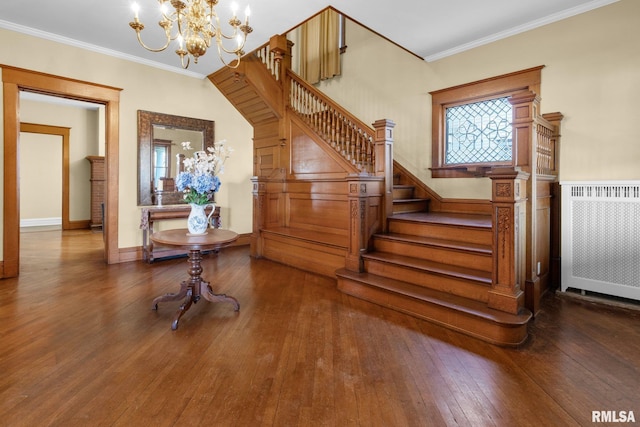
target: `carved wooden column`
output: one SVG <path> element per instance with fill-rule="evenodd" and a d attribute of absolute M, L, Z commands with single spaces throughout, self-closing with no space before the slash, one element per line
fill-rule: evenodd
<path fill-rule="evenodd" d="M 283 35 L 275 35 L 270 38 L 269 45 L 269 49 L 273 56 L 275 62 L 277 79 L 280 83 L 282 88 L 283 113 L 284 117 L 279 120 L 278 129 L 280 148 L 278 157 L 278 167 L 282 168 L 286 168 L 287 172 L 291 170 L 290 158 L 291 152 L 291 148 L 288 143 L 289 129 L 289 120 L 288 116 L 291 112 L 286 108 L 290 103 L 290 97 L 291 83 L 290 79 L 287 75 L 287 70 L 291 69 L 292 65 L 292 49 L 294 44 Z"/>
<path fill-rule="evenodd" d="M 348 195 L 349 211 L 349 246 L 348 253 L 346 257 L 345 268 L 352 271 L 359 272 L 363 271 L 363 267 L 360 255 L 366 251 L 366 242 L 364 241 L 366 220 L 366 184 L 355 181 L 349 181 L 348 184 L 349 191 Z"/>
<path fill-rule="evenodd" d="M 526 204 L 526 255 L 522 255 L 525 259 L 524 272 L 525 277 L 521 285 L 529 294 L 538 294 L 539 282 L 537 271 L 537 258 L 538 254 L 536 237 L 538 232 L 538 225 L 536 219 L 536 215 L 538 199 L 538 177 L 536 169 L 536 124 L 535 120 L 538 116 L 540 107 L 540 99 L 535 92 L 529 91 L 514 95 L 509 100 L 513 108 L 513 122 L 514 166 L 528 173 L 530 177 L 526 184 L 526 193 L 528 198 Z"/>
<path fill-rule="evenodd" d="M 253 213 L 252 234 L 250 240 L 250 255 L 253 257 L 261 257 L 263 254 L 261 230 L 263 229 L 265 221 L 266 211 L 266 183 L 261 181 L 259 177 L 252 177 L 253 189 L 252 188 L 253 201 Z"/>
<path fill-rule="evenodd" d="M 492 181 L 492 210 L 494 235 L 492 288 L 489 293 L 488 306 L 493 308 L 513 314 L 517 314 L 524 303 L 524 294 L 522 288 L 525 279 L 524 270 L 526 258 L 526 232 L 527 228 L 526 205 L 526 186 L 529 174 L 513 168 L 493 169 L 489 174 Z"/>
<path fill-rule="evenodd" d="M 363 271 L 361 255 L 368 250 L 369 241 L 372 235 L 382 230 L 382 224 L 386 222 L 382 205 L 384 181 L 378 177 L 360 176 L 348 181 L 349 229 L 349 247 L 344 267 L 349 270 L 359 272 Z"/>
<path fill-rule="evenodd" d="M 384 218 L 392 215 L 393 210 L 393 131 L 395 124 L 393 121 L 386 119 L 380 119 L 373 123 L 375 131 L 374 151 L 375 155 L 374 174 L 379 177 L 384 177 Z M 386 233 L 387 227 L 387 223 L 385 219 L 382 225 L 382 231 Z"/>

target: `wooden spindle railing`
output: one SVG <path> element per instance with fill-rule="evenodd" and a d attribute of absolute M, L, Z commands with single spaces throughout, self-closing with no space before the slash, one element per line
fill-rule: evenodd
<path fill-rule="evenodd" d="M 557 177 L 558 173 L 560 130 L 560 126 L 563 116 L 560 112 L 544 114 L 538 118 L 537 141 L 538 139 L 538 153 L 537 173 L 541 175 L 551 175 Z"/>
<path fill-rule="evenodd" d="M 281 63 L 278 59 L 278 56 L 271 50 L 269 42 L 253 51 L 252 54 L 261 61 L 277 81 L 280 79 L 280 67 Z"/>
<path fill-rule="evenodd" d="M 289 99 L 290 108 L 312 128 L 315 132 L 348 161 L 356 167 L 359 171 L 371 174 L 374 172 L 375 157 L 374 144 L 374 130 L 356 118 L 327 97 L 296 74 L 288 70 L 287 77 L 290 82 Z"/>
<path fill-rule="evenodd" d="M 536 145 L 536 173 L 542 175 L 556 175 L 556 161 L 555 157 L 556 149 L 556 136 L 555 126 L 544 119 L 538 116 L 535 127 L 537 144 Z"/>

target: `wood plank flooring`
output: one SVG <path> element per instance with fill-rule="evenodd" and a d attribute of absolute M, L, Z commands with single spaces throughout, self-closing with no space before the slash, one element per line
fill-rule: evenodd
<path fill-rule="evenodd" d="M 591 426 L 593 410 L 632 411 L 640 422 L 640 312 L 547 295 L 540 313 L 530 325 L 530 339 L 518 349 L 499 348 L 423 321 L 340 293 L 334 281 L 265 260 L 250 259 L 248 247 L 229 248 L 203 258 L 203 278 L 211 280 L 215 292 L 236 296 L 242 308 L 236 313 L 230 304 L 212 304 L 202 299 L 183 316 L 176 332 L 169 327 L 180 302 L 161 303 L 158 311 L 150 310 L 153 297 L 177 290 L 179 282 L 188 276 L 185 258 L 147 264 L 136 262 L 107 266 L 102 259 L 102 234 L 86 231 L 21 233 L 21 277 L 0 281 L 0 426 L 511 426 Z"/>

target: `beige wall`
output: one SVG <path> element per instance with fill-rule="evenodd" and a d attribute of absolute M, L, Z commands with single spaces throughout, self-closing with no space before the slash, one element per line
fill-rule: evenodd
<path fill-rule="evenodd" d="M 0 30 L 0 63 L 75 79 L 121 88 L 119 150 L 119 209 L 118 213 L 119 233 L 118 248 L 140 247 L 142 241 L 140 225 L 140 209 L 137 205 L 137 136 L 136 113 L 138 109 L 211 120 L 215 121 L 216 140 L 225 139 L 235 151 L 227 163 L 221 190 L 217 196 L 217 203 L 221 206 L 224 226 L 241 233 L 251 233 L 252 202 L 250 178 L 252 174 L 252 128 L 207 79 L 196 78 L 166 71 L 112 57 L 6 30 Z"/>
<path fill-rule="evenodd" d="M 640 2 L 634 0 L 622 0 L 617 3 L 431 63 L 418 59 L 351 23 L 348 27 L 347 40 L 348 49 L 343 59 L 343 76 L 323 84 L 321 89 L 353 111 L 367 123 L 382 118 L 390 118 L 396 122 L 394 152 L 396 159 L 444 197 L 490 198 L 489 185 L 485 179 L 431 179 L 429 168 L 431 164 L 431 99 L 427 92 L 544 64 L 542 75 L 542 113 L 559 111 L 563 114 L 560 171 L 560 180 L 621 180 L 640 179 L 640 146 L 636 139 L 637 103 L 640 96 Z"/>
<path fill-rule="evenodd" d="M 90 164 L 85 158 L 89 155 L 99 155 L 104 152 L 104 147 L 99 146 L 105 142 L 99 138 L 99 115 L 101 111 L 96 108 L 92 110 L 52 103 L 27 100 L 20 100 L 20 118 L 22 122 L 44 125 L 64 127 L 70 128 L 69 133 L 69 221 L 90 220 Z M 54 166 L 50 161 L 36 167 L 29 164 L 29 159 L 24 157 L 22 134 L 20 144 L 21 176 L 25 176 L 43 184 L 43 173 L 47 180 L 58 180 L 61 188 L 61 175 L 51 176 Z M 50 217 L 42 212 L 37 204 L 37 199 L 30 198 L 21 184 L 21 218 L 43 218 Z M 61 159 L 62 138 L 58 136 L 60 155 Z M 26 171 L 29 175 L 24 175 L 22 165 L 29 166 Z"/>
<path fill-rule="evenodd" d="M 562 132 L 561 180 L 616 180 L 640 178 L 640 145 L 634 140 L 637 111 L 635 100 L 640 98 L 640 1 L 622 0 L 611 5 L 431 63 L 427 63 L 350 24 L 347 36 L 348 51 L 344 58 L 343 76 L 324 84 L 323 89 L 366 122 L 388 117 L 397 123 L 395 135 L 395 157 L 409 169 L 444 197 L 489 198 L 489 184 L 483 179 L 430 179 L 431 152 L 430 91 L 543 64 L 542 102 L 543 112 L 561 111 L 565 116 Z M 119 248 L 140 246 L 139 209 L 136 203 L 136 111 L 140 109 L 213 120 L 216 124 L 216 139 L 224 139 L 236 150 L 227 165 L 217 202 L 221 205 L 225 226 L 242 233 L 251 232 L 252 128 L 210 82 L 0 29 L 0 63 L 121 88 L 120 142 Z"/>
<path fill-rule="evenodd" d="M 54 221 L 61 226 L 62 222 L 62 154 L 63 140 L 62 136 L 36 133 L 22 133 L 20 137 L 19 175 L 20 189 L 20 222 L 32 223 L 36 220 Z"/>

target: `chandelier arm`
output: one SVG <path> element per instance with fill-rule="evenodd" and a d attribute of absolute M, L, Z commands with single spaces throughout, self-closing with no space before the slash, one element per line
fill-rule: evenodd
<path fill-rule="evenodd" d="M 137 38 L 141 46 L 143 47 L 147 50 L 153 52 L 160 52 L 166 50 L 172 40 L 168 35 L 165 45 L 159 48 L 152 48 L 146 45 L 142 40 L 141 35 L 139 31 L 137 31 Z"/>
<path fill-rule="evenodd" d="M 181 64 L 183 69 L 187 69 L 189 67 L 190 63 L 190 56 L 187 55 L 187 58 L 186 63 L 185 65 L 184 56 L 185 56 L 184 54 L 180 54 L 179 51 L 175 51 L 177 52 L 181 59 Z"/>
<path fill-rule="evenodd" d="M 239 67 L 241 56 L 236 52 L 228 52 L 222 48 L 220 43 L 217 44 L 218 51 L 218 55 L 221 62 L 227 67 L 231 69 L 235 69 Z M 232 65 L 233 64 L 227 62 L 224 58 L 222 51 L 224 51 L 228 53 L 233 53 L 237 56 L 234 59 L 235 63 Z"/>
<path fill-rule="evenodd" d="M 242 43 L 235 48 L 233 49 L 228 49 L 223 45 L 221 41 L 218 43 L 218 47 L 219 53 L 224 52 L 230 54 L 236 54 L 241 53 L 244 47 L 246 39 L 243 39 Z"/>

